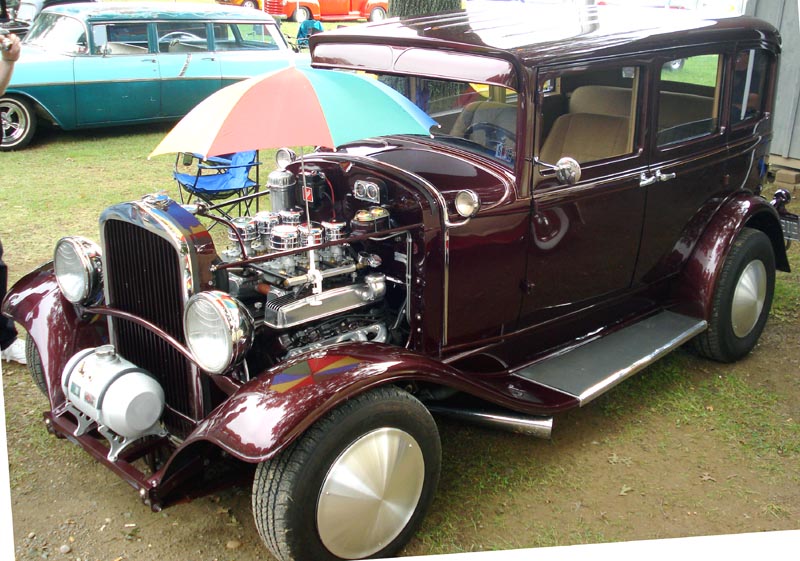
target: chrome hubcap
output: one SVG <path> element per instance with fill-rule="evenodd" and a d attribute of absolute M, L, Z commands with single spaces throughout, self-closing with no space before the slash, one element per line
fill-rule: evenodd
<path fill-rule="evenodd" d="M 423 455 L 416 440 L 405 431 L 394 428 L 381 428 L 364 435 L 347 447 L 333 464 L 323 482 L 317 505 L 317 525 L 321 541 L 330 552 L 339 557 L 352 559 L 366 557 L 381 550 L 397 537 L 412 517 L 421 496 L 425 468 Z"/>
<path fill-rule="evenodd" d="M 747 336 L 755 326 L 762 312 L 766 298 L 767 286 L 767 275 L 765 265 L 760 261 L 752 261 L 746 267 L 739 278 L 733 296 L 731 315 L 732 327 L 735 335 L 741 338 Z"/>
<path fill-rule="evenodd" d="M 3 143 L 11 143 L 19 139 L 24 133 L 27 128 L 27 118 L 24 112 L 22 111 L 14 104 L 5 103 L 0 105 L 0 114 L 2 118 Z"/>

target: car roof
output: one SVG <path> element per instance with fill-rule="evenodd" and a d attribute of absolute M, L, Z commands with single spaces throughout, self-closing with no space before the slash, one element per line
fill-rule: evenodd
<path fill-rule="evenodd" d="M 83 2 L 71 4 L 65 4 L 48 8 L 48 12 L 75 16 L 83 19 L 108 21 L 123 20 L 204 20 L 210 19 L 232 21 L 261 21 L 274 24 L 274 19 L 270 15 L 254 10 L 243 9 L 237 6 L 229 7 L 208 3 L 208 4 L 180 2 L 176 3 L 160 2 Z"/>
<path fill-rule="evenodd" d="M 394 18 L 375 23 L 339 29 L 311 37 L 312 59 L 316 45 L 328 43 L 365 43 L 391 45 L 401 47 L 431 47 L 478 54 L 488 54 L 514 59 L 520 64 L 528 66 L 626 53 L 736 40 L 756 40 L 779 44 L 779 35 L 773 26 L 757 18 L 743 17 L 704 19 L 688 10 L 618 8 L 609 6 L 585 6 L 499 2 L 467 2 L 467 9 L 433 15 L 400 19 Z M 470 4 L 481 4 L 474 8 Z"/>

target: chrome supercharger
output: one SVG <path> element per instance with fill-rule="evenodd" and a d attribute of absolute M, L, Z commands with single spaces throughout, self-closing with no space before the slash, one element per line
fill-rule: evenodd
<path fill-rule="evenodd" d="M 66 400 L 66 409 L 76 417 L 78 424 L 74 434 L 80 436 L 96 428 L 110 443 L 108 459 L 115 462 L 123 450 L 137 440 L 150 435 L 165 436 L 166 432 L 159 422 L 165 405 L 165 398 L 163 389 L 150 373 L 119 356 L 113 345 L 105 345 L 94 348 L 85 349 L 73 356 L 66 365 L 62 374 L 61 384 Z"/>

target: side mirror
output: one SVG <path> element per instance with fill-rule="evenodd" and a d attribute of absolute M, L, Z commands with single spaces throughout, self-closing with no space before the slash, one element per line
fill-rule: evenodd
<path fill-rule="evenodd" d="M 558 160 L 554 169 L 557 180 L 563 184 L 573 185 L 579 181 L 581 177 L 581 168 L 579 163 L 574 159 L 570 157 L 563 157 Z"/>
<path fill-rule="evenodd" d="M 579 163 L 573 158 L 565 156 L 559 159 L 555 165 L 544 162 L 538 159 L 534 159 L 534 163 L 555 172 L 556 179 L 562 184 L 573 185 L 579 181 L 581 177 L 581 168 Z"/>

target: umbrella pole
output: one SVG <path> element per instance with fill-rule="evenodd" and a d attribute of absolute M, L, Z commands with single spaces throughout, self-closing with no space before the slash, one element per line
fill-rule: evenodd
<path fill-rule="evenodd" d="M 312 285 L 312 295 L 316 296 L 322 293 L 322 276 L 316 265 L 316 250 L 310 248 L 309 253 L 309 263 L 308 278 Z M 313 236 L 311 235 L 312 229 L 308 197 L 306 195 L 306 190 L 307 186 L 304 162 L 304 155 L 303 148 L 301 145 L 300 150 L 301 170 L 303 193 L 303 197 L 305 204 L 306 218 L 306 222 L 309 234 L 307 238 L 307 244 L 309 247 L 314 245 Z M 318 298 L 314 298 L 310 301 L 310 305 L 315 306 L 321 305 L 322 301 Z"/>

